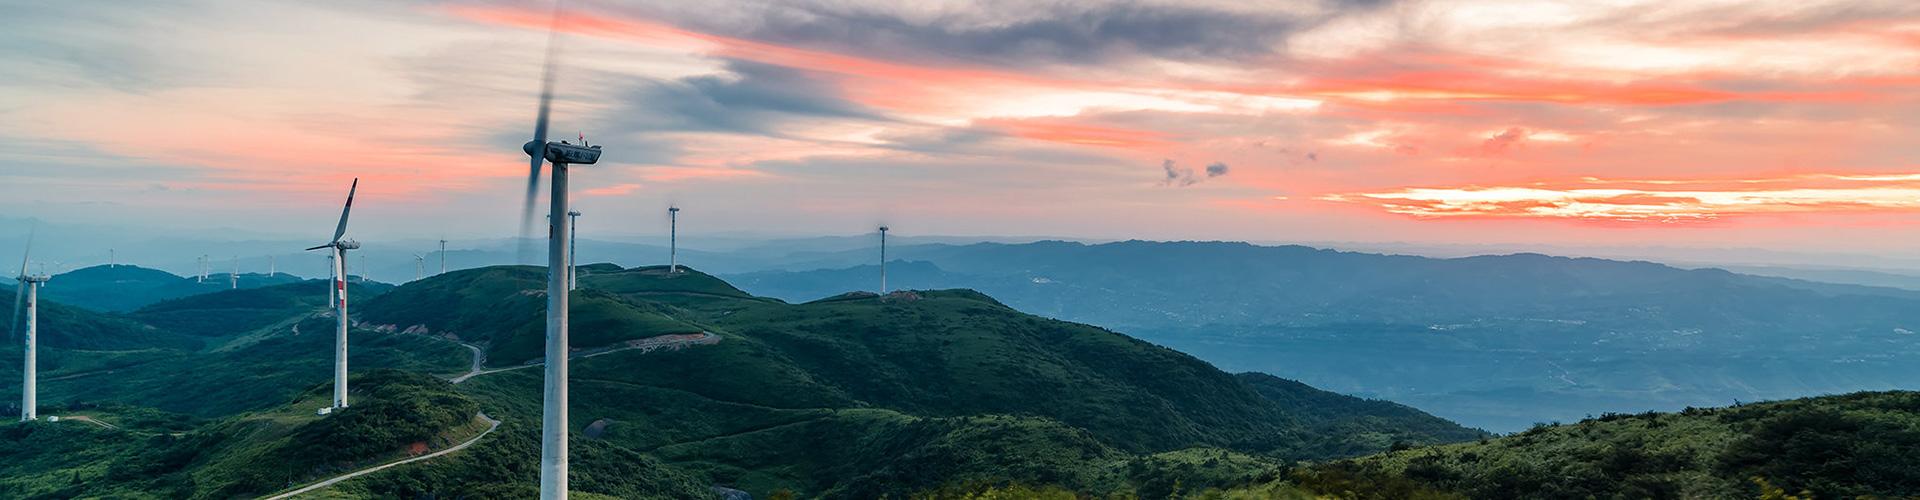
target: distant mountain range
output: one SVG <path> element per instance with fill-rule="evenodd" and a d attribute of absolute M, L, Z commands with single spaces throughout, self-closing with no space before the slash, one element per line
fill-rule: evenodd
<path fill-rule="evenodd" d="M 1270 372 L 1336 391 L 1406 402 L 1474 426 L 1503 431 L 1521 430 L 1538 421 L 1571 420 L 1606 411 L 1672 409 L 1855 391 L 1920 386 L 1920 373 L 1909 368 L 1920 354 L 1920 292 L 1736 274 L 1716 269 L 1682 269 L 1658 264 L 1524 254 L 1441 259 L 1229 243 L 1131 241 L 1093 245 L 1069 242 L 919 246 L 906 253 L 918 260 L 889 263 L 889 284 L 896 288 L 973 288 L 1033 314 L 1105 326 L 1194 354 L 1229 370 Z M 751 293 L 798 301 L 878 286 L 877 265 L 852 268 L 744 273 L 725 277 Z"/>

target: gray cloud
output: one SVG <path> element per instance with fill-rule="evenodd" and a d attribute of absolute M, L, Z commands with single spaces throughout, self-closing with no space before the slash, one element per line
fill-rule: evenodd
<path fill-rule="evenodd" d="M 622 131 L 702 131 L 778 135 L 778 126 L 801 117 L 822 117 L 889 120 L 878 112 L 857 103 L 840 98 L 836 87 L 814 79 L 793 68 L 730 58 L 726 65 L 732 76 L 706 75 L 667 82 L 646 81 L 621 93 L 617 99 L 623 103 L 604 118 Z"/>
<path fill-rule="evenodd" d="M 1225 175 L 1229 172 L 1229 166 L 1222 162 L 1215 162 L 1205 166 L 1206 175 L 1210 178 Z"/>
<path fill-rule="evenodd" d="M 716 16 L 699 9 L 649 13 L 679 20 L 679 24 L 722 35 L 782 45 L 807 47 L 905 60 L 933 58 L 1012 65 L 1059 64 L 1099 64 L 1141 56 L 1170 59 L 1241 59 L 1275 54 L 1289 36 L 1321 24 L 1344 13 L 1375 8 L 1391 0 L 1348 0 L 1300 3 L 1301 9 L 1228 10 L 1201 6 L 1139 2 L 1054 2 L 1037 7 L 1026 4 L 991 4 L 979 7 L 979 12 L 958 11 L 918 16 L 895 4 L 795 3 L 753 7 L 733 16 Z M 1310 15 L 1288 10 L 1318 12 Z"/>
<path fill-rule="evenodd" d="M 1165 159 L 1161 165 L 1165 172 L 1165 177 L 1161 180 L 1159 184 L 1164 187 L 1182 187 L 1189 186 L 1198 182 L 1194 176 L 1194 172 L 1192 168 L 1178 166 L 1174 160 L 1170 159 Z"/>

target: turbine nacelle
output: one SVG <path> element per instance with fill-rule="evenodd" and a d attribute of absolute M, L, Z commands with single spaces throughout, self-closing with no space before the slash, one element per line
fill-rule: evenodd
<path fill-rule="evenodd" d="M 338 241 L 306 249 L 308 251 L 326 248 L 337 248 L 341 250 L 350 250 L 360 248 L 360 244 L 357 241 L 347 240 L 345 241 Z"/>
<path fill-rule="evenodd" d="M 530 141 L 523 145 L 523 151 L 531 157 L 541 157 L 549 162 L 571 164 L 595 164 L 599 158 L 602 150 L 600 146 L 573 145 L 565 141 L 546 142 L 545 155 L 540 155 L 538 150 L 540 146 L 540 141 Z"/>

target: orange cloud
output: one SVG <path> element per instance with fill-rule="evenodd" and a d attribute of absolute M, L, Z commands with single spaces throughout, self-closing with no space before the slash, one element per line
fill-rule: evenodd
<path fill-rule="evenodd" d="M 588 195 L 618 195 L 629 194 L 638 189 L 644 187 L 642 184 L 626 183 L 602 188 L 584 190 L 582 193 Z"/>
<path fill-rule="evenodd" d="M 1414 187 L 1372 192 L 1339 193 L 1320 196 L 1318 200 L 1369 205 L 1387 212 L 1423 218 L 1480 217 L 1563 219 L 1597 221 L 1666 223 L 1704 221 L 1742 215 L 1805 212 L 1855 212 L 1859 211 L 1920 212 L 1920 174 L 1811 174 L 1800 176 L 1767 179 L 1607 181 L 1591 178 L 1556 185 L 1544 183 L 1520 186 Z"/>
<path fill-rule="evenodd" d="M 1040 140 L 1073 144 L 1133 148 L 1166 146 L 1172 144 L 1169 134 L 1147 131 L 1065 123 L 1055 120 L 983 120 L 979 123 L 1006 128 L 1017 136 Z"/>

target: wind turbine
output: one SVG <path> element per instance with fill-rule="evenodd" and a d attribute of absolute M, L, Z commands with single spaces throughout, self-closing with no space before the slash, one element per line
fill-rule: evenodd
<path fill-rule="evenodd" d="M 677 213 L 680 209 L 675 206 L 670 206 L 668 211 L 670 216 L 670 263 L 669 274 L 673 274 L 678 272 L 677 265 Z"/>
<path fill-rule="evenodd" d="M 232 262 L 233 270 L 230 276 L 230 289 L 237 289 L 238 266 L 237 259 L 237 255 L 232 256 Z"/>
<path fill-rule="evenodd" d="M 416 281 L 422 279 L 424 276 L 424 257 L 418 254 L 413 254 L 416 260 Z"/>
<path fill-rule="evenodd" d="M 30 234 L 16 290 L 16 300 L 14 317 L 9 325 L 10 331 L 19 324 L 20 305 L 24 302 L 26 314 L 25 352 L 22 395 L 21 421 L 30 421 L 37 420 L 37 290 L 51 278 L 44 273 L 37 275 L 28 275 L 28 267 L 32 238 Z"/>
<path fill-rule="evenodd" d="M 557 29 L 550 29 L 550 38 L 543 70 L 541 89 L 533 139 L 522 146 L 531 159 L 527 194 L 523 219 L 523 239 L 531 228 L 543 161 L 553 162 L 549 215 L 549 230 L 546 344 L 540 485 L 540 500 L 565 500 L 568 496 L 568 284 L 566 271 L 570 261 L 569 218 L 557 216 L 569 213 L 567 194 L 567 172 L 570 164 L 595 164 L 602 153 L 598 146 L 573 145 L 564 141 L 548 142 L 547 131 L 553 93 Z M 557 5 L 554 20 L 556 26 L 560 18 Z"/>
<path fill-rule="evenodd" d="M 441 264 L 440 274 L 444 274 L 447 270 L 447 263 L 446 246 L 447 240 L 439 239 Z"/>
<path fill-rule="evenodd" d="M 886 282 L 886 260 L 885 256 L 886 244 L 886 234 L 889 229 L 887 226 L 879 226 L 880 240 L 880 269 L 881 273 L 880 280 L 880 294 L 884 295 L 888 293 Z"/>
<path fill-rule="evenodd" d="M 574 257 L 574 253 L 577 248 L 577 218 L 582 214 L 578 211 L 568 211 L 567 215 L 569 219 L 568 268 L 568 290 L 577 290 L 577 262 Z"/>
<path fill-rule="evenodd" d="M 333 278 L 333 302 L 337 319 L 335 351 L 336 358 L 334 370 L 335 374 L 333 402 L 330 408 L 321 410 L 322 414 L 348 407 L 347 394 L 347 339 L 349 323 L 347 304 L 344 252 L 351 249 L 357 249 L 361 246 L 355 241 L 346 241 L 340 240 L 346 230 L 352 201 L 357 188 L 357 177 L 352 185 L 331 243 L 305 249 L 309 251 L 325 248 L 329 248 Z"/>

